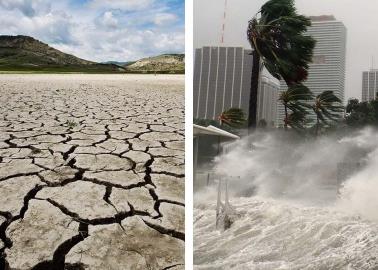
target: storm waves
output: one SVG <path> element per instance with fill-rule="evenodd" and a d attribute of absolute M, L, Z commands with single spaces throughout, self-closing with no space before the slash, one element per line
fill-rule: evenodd
<path fill-rule="evenodd" d="M 287 270 L 300 269 L 314 270 L 325 269 L 365 270 L 378 269 L 378 181 L 378 132 L 370 127 L 357 132 L 352 132 L 347 135 L 336 134 L 318 138 L 299 139 L 289 132 L 258 133 L 227 146 L 228 152 L 215 160 L 215 170 L 219 179 L 227 179 L 230 191 L 230 202 L 237 213 L 238 217 L 229 229 L 223 231 L 215 229 L 216 182 L 194 194 L 194 259 L 195 269 L 256 269 L 260 270 L 283 269 Z"/>

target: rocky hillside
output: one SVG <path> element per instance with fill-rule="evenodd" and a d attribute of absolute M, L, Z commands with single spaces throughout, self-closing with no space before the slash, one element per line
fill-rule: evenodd
<path fill-rule="evenodd" d="M 20 36 L 0 36 L 0 70 L 46 70 L 50 69 L 52 70 L 73 71 L 90 71 L 88 72 L 103 71 L 121 71 L 123 69 L 115 65 L 109 64 L 100 64 L 82 59 L 55 49 L 44 43 L 31 37 L 19 35 Z"/>
<path fill-rule="evenodd" d="M 185 54 L 164 54 L 158 56 L 146 58 L 141 59 L 133 63 L 126 65 L 125 67 L 127 71 L 134 72 L 147 72 L 170 73 L 184 73 L 185 69 Z"/>

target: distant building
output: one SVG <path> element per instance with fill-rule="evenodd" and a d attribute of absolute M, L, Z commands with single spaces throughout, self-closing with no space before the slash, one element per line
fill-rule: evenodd
<path fill-rule="evenodd" d="M 268 126 L 274 127 L 276 125 L 275 121 L 277 116 L 277 103 L 279 96 L 279 92 L 280 84 L 274 80 L 266 76 L 262 76 L 260 82 L 258 93 L 257 112 L 257 124 L 261 120 L 265 120 Z"/>
<path fill-rule="evenodd" d="M 248 50 L 241 47 L 203 47 L 195 50 L 193 95 L 194 109 L 194 118 L 201 119 L 210 119 L 217 120 L 218 116 L 224 111 L 232 107 L 242 108 L 247 116 L 249 112 L 249 102 L 251 82 L 252 62 L 252 50 Z M 258 98 L 257 121 L 264 119 L 269 124 L 274 123 L 275 119 L 277 95 L 278 95 L 279 85 L 272 80 L 262 76 Z"/>
<path fill-rule="evenodd" d="M 378 94 L 378 70 L 373 70 L 373 69 L 369 71 L 364 71 L 362 75 L 362 100 L 363 102 L 373 100 L 377 98 Z"/>
<path fill-rule="evenodd" d="M 308 29 L 307 33 L 316 40 L 316 44 L 313 55 L 313 60 L 309 67 L 309 73 L 308 78 L 304 83 L 314 94 L 315 96 L 326 90 L 333 91 L 336 96 L 344 102 L 345 69 L 346 47 L 346 28 L 342 22 L 336 20 L 334 16 L 330 15 L 324 15 L 322 16 L 314 16 L 310 17 L 312 24 Z M 284 107 L 280 104 L 278 105 L 277 122 L 279 125 L 283 125 L 284 113 Z M 288 89 L 285 83 L 281 82 L 281 91 Z M 315 120 L 315 114 L 308 118 Z"/>

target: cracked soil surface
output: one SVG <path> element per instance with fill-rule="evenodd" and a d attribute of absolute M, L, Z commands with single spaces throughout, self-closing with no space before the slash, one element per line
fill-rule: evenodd
<path fill-rule="evenodd" d="M 122 75 L 0 75 L 0 269 L 37 270 L 89 269 L 93 270 L 184 269 L 184 76 Z"/>

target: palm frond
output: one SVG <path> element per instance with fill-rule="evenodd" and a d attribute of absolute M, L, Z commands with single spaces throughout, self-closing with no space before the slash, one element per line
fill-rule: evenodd
<path fill-rule="evenodd" d="M 249 41 L 251 45 L 258 53 L 263 61 L 265 66 L 270 73 L 278 79 L 284 79 L 288 85 L 299 83 L 307 78 L 308 63 L 312 61 L 312 52 L 315 45 L 315 40 L 311 37 L 304 34 L 308 26 L 312 23 L 307 17 L 296 14 L 296 11 L 293 0 L 270 0 L 262 6 L 259 15 L 254 17 L 249 21 L 247 35 Z"/>
<path fill-rule="evenodd" d="M 335 122 L 339 120 L 341 115 L 340 113 L 344 111 L 344 107 L 341 104 L 341 100 L 335 95 L 334 95 L 333 91 L 325 90 L 327 91 L 324 91 L 320 94 L 316 96 L 314 103 L 312 106 L 313 110 L 319 121 L 325 124 L 327 124 L 329 119 L 330 120 Z"/>
<path fill-rule="evenodd" d="M 231 127 L 235 127 L 236 128 L 240 127 L 244 125 L 246 121 L 245 115 L 242 109 L 238 108 L 230 108 L 222 113 L 218 118 L 221 124 L 225 124 Z"/>

